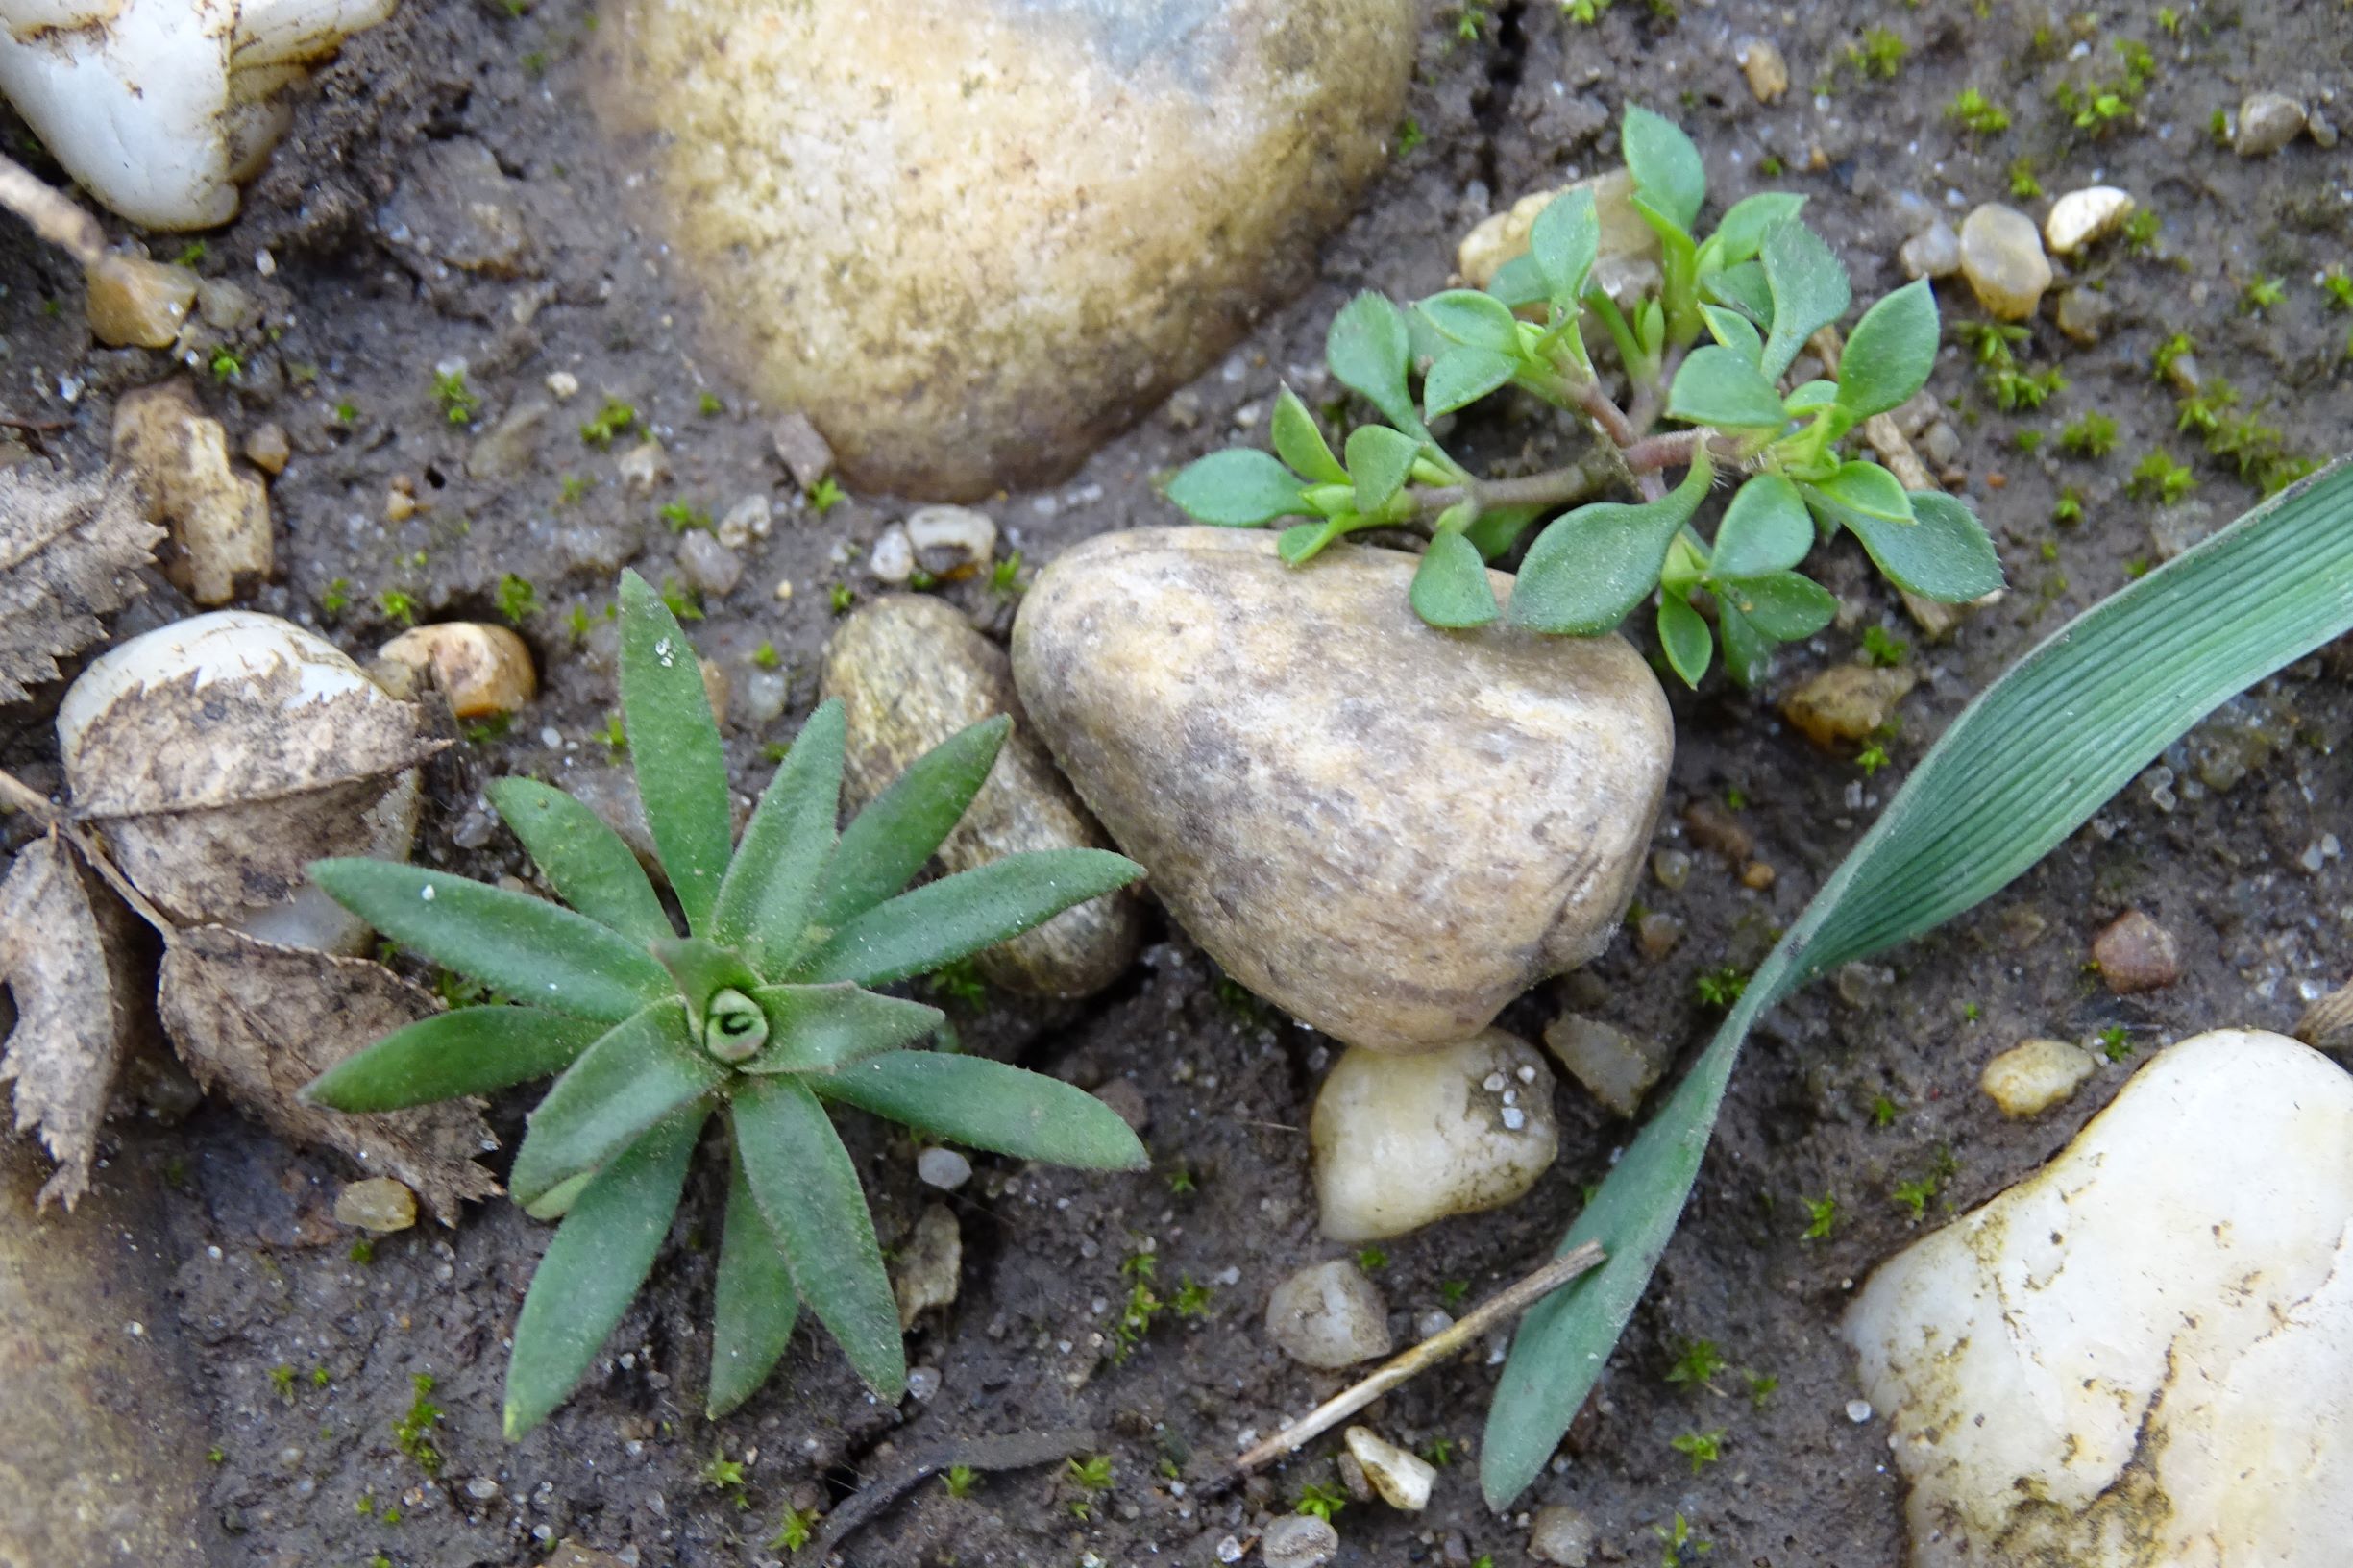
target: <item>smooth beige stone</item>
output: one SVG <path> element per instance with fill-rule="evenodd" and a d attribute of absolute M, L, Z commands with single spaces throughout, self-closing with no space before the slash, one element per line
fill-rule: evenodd
<path fill-rule="evenodd" d="M 1491 1029 L 1453 1047 L 1406 1057 L 1356 1049 L 1342 1053 L 1318 1093 L 1310 1127 L 1322 1230 L 1334 1241 L 1358 1242 L 1401 1235 L 1442 1218 L 1497 1208 L 1520 1197 L 1551 1164 L 1557 1152 L 1552 1075 L 1533 1047 L 1503 1031 Z"/>
<path fill-rule="evenodd" d="M 171 348 L 184 325 L 196 298 L 198 278 L 189 268 L 110 252 L 86 272 L 86 316 L 91 331 L 100 343 L 113 347 Z"/>
<path fill-rule="evenodd" d="M 1386 1505 L 1401 1511 L 1420 1512 L 1430 1501 L 1436 1474 L 1435 1466 L 1362 1426 L 1350 1426 L 1342 1435 L 1348 1453 L 1358 1460 L 1371 1485 Z"/>
<path fill-rule="evenodd" d="M 2016 209 L 1999 204 L 1984 204 L 1971 211 L 1959 232 L 1960 267 L 1979 304 L 1999 321 L 2016 322 L 2031 318 L 2054 277 L 2033 219 Z"/>
<path fill-rule="evenodd" d="M 1389 1355 L 1393 1343 L 1386 1324 L 1386 1304 L 1380 1291 L 1351 1260 L 1337 1259 L 1301 1268 L 1286 1278 L 1270 1292 L 1265 1317 L 1267 1335 L 1284 1353 L 1303 1364 L 1319 1369 L 1334 1370 Z"/>
<path fill-rule="evenodd" d="M 1372 1050 L 1417 1051 L 1466 1040 L 1534 981 L 1588 961 L 1606 946 L 1634 891 L 1673 753 L 1671 716 L 1654 675 L 1622 638 L 1551 638 L 1497 626 L 1457 633 L 1424 625 L 1407 602 L 1416 556 L 1369 547 L 1337 546 L 1303 569 L 1281 564 L 1270 533 L 1185 527 L 1099 535 L 1064 553 L 1031 586 L 1014 630 L 1014 665 L 1023 705 L 1072 783 L 1121 848 L 1147 868 L 1150 888 L 1234 979 L 1315 1028 Z M 1496 594 L 1507 600 L 1512 579 L 1495 573 Z"/>
<path fill-rule="evenodd" d="M 842 622 L 828 647 L 821 680 L 822 696 L 843 699 L 846 711 L 845 788 L 851 806 L 862 808 L 928 750 L 972 724 L 1003 713 L 1014 715 L 1014 725 L 988 777 L 938 856 L 949 873 L 970 870 L 1017 852 L 1075 847 L 1109 848 L 1109 840 L 1061 775 L 1019 707 L 1009 659 L 950 604 L 919 595 L 895 595 L 868 603 Z M 990 982 L 1025 994 L 1078 997 L 1097 992 L 1124 973 L 1142 942 L 1142 909 L 1135 894 L 1122 891 L 1071 908 L 1032 930 L 976 954 L 975 962 Z"/>
<path fill-rule="evenodd" d="M 349 1183 L 338 1193 L 332 1210 L 337 1222 L 380 1233 L 397 1232 L 414 1227 L 417 1211 L 414 1193 L 402 1182 L 388 1176 Z"/>
<path fill-rule="evenodd" d="M 1980 1076 L 1980 1088 L 2009 1118 L 2029 1118 L 2069 1100 L 2098 1066 L 2094 1054 L 2069 1041 L 2049 1039 L 2029 1039 L 1989 1060 Z"/>
<path fill-rule="evenodd" d="M 2138 205 L 2130 194 L 2116 186 L 2098 185 L 2071 191 L 2057 199 L 2046 219 L 2043 233 L 2049 253 L 2068 257 L 2117 231 L 2129 217 Z"/>
<path fill-rule="evenodd" d="M 456 719 L 473 719 L 517 712 L 536 698 L 536 677 L 527 644 L 508 628 L 475 623 L 438 623 L 410 628 L 381 647 L 377 657 L 404 667 L 414 675 L 428 675 L 446 697 Z"/>
<path fill-rule="evenodd" d="M 767 403 L 806 411 L 829 443 L 851 488 L 955 501 L 1052 479 L 1217 358 L 1267 305 L 1309 281 L 1316 245 L 1385 159 L 1413 58 L 1418 14 L 1406 0 L 986 0 L 965 5 L 879 5 L 870 0 L 619 0 L 603 15 L 603 89 L 591 95 L 614 131 L 653 164 L 649 188 L 706 310 L 711 347 Z"/>
<path fill-rule="evenodd" d="M 2159 1054 L 2049 1165 L 1881 1265 L 1848 1312 L 1843 1333 L 1860 1354 L 1863 1392 L 1891 1421 L 1890 1448 L 1909 1482 L 1910 1568 L 2340 1568 L 2347 1559 L 2346 1498 L 2353 1495 L 2353 1078 L 2307 1046 L 2269 1033 L 2229 1030 L 2201 1035 Z"/>
<path fill-rule="evenodd" d="M 1534 192 L 1519 199 L 1511 208 L 1490 215 L 1474 228 L 1458 246 L 1458 269 L 1468 286 L 1484 289 L 1505 264 L 1528 253 L 1533 221 L 1553 200 L 1573 190 L 1585 189 L 1593 192 L 1600 228 L 1595 279 L 1603 286 L 1646 263 L 1655 267 L 1662 255 L 1657 235 L 1630 205 L 1634 184 L 1626 169 L 1614 168 L 1565 186 Z M 1610 287 L 1614 299 L 1620 290 Z"/>

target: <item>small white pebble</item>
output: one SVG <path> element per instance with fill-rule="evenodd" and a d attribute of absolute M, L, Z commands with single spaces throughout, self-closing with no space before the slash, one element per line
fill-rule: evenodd
<path fill-rule="evenodd" d="M 431 885 L 427 885 L 421 891 L 421 900 L 430 902 L 434 900 L 436 895 L 436 891 Z"/>
<path fill-rule="evenodd" d="M 561 745 L 562 739 L 560 732 L 554 726 L 543 726 L 539 733 L 539 739 L 542 745 L 551 750 Z"/>
<path fill-rule="evenodd" d="M 927 1367 L 917 1367 L 909 1370 L 906 1377 L 906 1388 L 908 1395 L 919 1402 L 928 1402 L 939 1392 L 941 1385 L 941 1375 L 937 1370 Z"/>
<path fill-rule="evenodd" d="M 1489 1092 L 1500 1092 L 1507 1088 L 1507 1079 L 1501 1071 L 1489 1073 L 1483 1081 L 1482 1088 Z"/>
<path fill-rule="evenodd" d="M 1526 1113 L 1515 1107 L 1506 1107 L 1500 1115 L 1505 1129 L 1516 1132 L 1524 1127 L 1526 1120 Z"/>
<path fill-rule="evenodd" d="M 1872 1406 L 1867 1400 L 1856 1399 L 1849 1401 L 1845 1408 L 1847 1415 L 1851 1422 L 1859 1425 L 1869 1422 L 1875 1413 Z"/>
<path fill-rule="evenodd" d="M 130 1335 L 134 1337 L 144 1336 L 144 1323 L 135 1320 L 127 1324 L 127 1330 Z"/>

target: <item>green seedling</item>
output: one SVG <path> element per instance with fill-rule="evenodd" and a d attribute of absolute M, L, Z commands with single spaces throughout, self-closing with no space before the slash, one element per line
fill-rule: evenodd
<path fill-rule="evenodd" d="M 2012 197 L 2021 200 L 2041 199 L 2046 193 L 2029 157 L 2022 156 L 2012 161 L 2007 170 L 2007 184 Z"/>
<path fill-rule="evenodd" d="M 2136 497 L 2157 500 L 2161 505 L 2173 505 L 2196 486 L 2195 477 L 2186 464 L 2179 463 L 2164 451 L 2151 451 L 2135 465 L 2127 483 L 2127 490 Z"/>
<path fill-rule="evenodd" d="M 830 475 L 820 478 L 807 493 L 808 503 L 822 517 L 846 498 L 846 493 Z"/>
<path fill-rule="evenodd" d="M 1838 1206 L 1834 1196 L 1826 1195 L 1821 1198 L 1804 1200 L 1809 1221 L 1801 1237 L 1806 1240 L 1826 1239 L 1832 1234 L 1837 1218 Z"/>
<path fill-rule="evenodd" d="M 399 589 L 385 589 L 376 596 L 379 608 L 385 618 L 403 626 L 411 626 L 416 624 L 417 606 L 412 596 Z"/>
<path fill-rule="evenodd" d="M 1671 1384 L 1693 1385 L 1707 1385 L 1724 1371 L 1728 1363 L 1719 1346 L 1711 1340 L 1700 1339 L 1687 1342 L 1679 1350 L 1665 1375 L 1665 1381 Z"/>
<path fill-rule="evenodd" d="M 1890 668 L 1902 664 L 1908 655 L 1908 643 L 1890 634 L 1881 626 L 1875 625 L 1865 628 L 1861 641 L 1861 648 L 1869 663 L 1879 668 Z"/>
<path fill-rule="evenodd" d="M 2106 456 L 2116 444 L 2118 428 L 2113 418 L 2097 412 L 2086 412 L 2065 426 L 2060 434 L 2060 447 L 2074 456 L 2096 459 Z"/>
<path fill-rule="evenodd" d="M 968 1465 L 957 1464 L 949 1467 L 941 1477 L 950 1498 L 960 1500 L 969 1497 L 977 1480 L 977 1473 Z"/>
<path fill-rule="evenodd" d="M 1867 30 L 1843 51 L 1843 61 L 1863 79 L 1893 80 L 1911 52 L 1908 45 L 1900 36 L 1883 27 L 1874 27 Z"/>
<path fill-rule="evenodd" d="M 1702 1473 L 1707 1465 L 1718 1461 L 1722 1456 L 1722 1444 L 1727 1433 L 1723 1428 L 1709 1431 L 1687 1433 L 1671 1439 L 1670 1446 L 1689 1458 L 1694 1476 Z"/>
<path fill-rule="evenodd" d="M 503 1422 L 510 1440 L 527 1433 L 568 1397 L 649 1274 L 678 1204 L 705 1123 L 724 1127 L 729 1173 L 715 1291 L 710 1413 L 731 1410 L 768 1379 L 804 1301 L 878 1397 L 895 1401 L 906 1384 L 898 1314 L 855 1166 L 832 1126 L 829 1105 L 862 1110 L 968 1146 L 1091 1168 L 1142 1169 L 1147 1158 L 1131 1130 L 1099 1100 L 1061 1082 L 987 1060 L 913 1048 L 944 1021 L 939 1010 L 870 989 L 932 971 L 1131 881 L 1141 868 L 1092 848 L 1022 853 L 902 893 L 962 816 L 1004 742 L 1002 717 L 967 729 L 921 758 L 837 836 L 845 723 L 840 702 L 823 704 L 803 727 L 737 843 L 724 756 L 692 644 L 650 584 L 629 572 L 620 591 L 622 723 L 650 833 L 686 928 L 682 934 L 626 845 L 573 796 L 529 779 L 500 780 L 488 794 L 563 905 L 421 868 L 364 858 L 315 862 L 313 881 L 393 941 L 516 1001 L 442 1013 L 403 1029 L 320 1076 L 303 1092 L 308 1102 L 354 1113 L 394 1110 L 558 1076 L 530 1117 L 506 1183 L 527 1212 L 561 1221 L 533 1277 L 513 1333 Z"/>
<path fill-rule="evenodd" d="M 597 414 L 580 426 L 579 433 L 583 443 L 601 450 L 609 450 L 618 437 L 628 432 L 637 424 L 638 414 L 634 407 L 619 399 L 607 396 Z"/>
<path fill-rule="evenodd" d="M 1912 398 L 1932 371 L 1940 333 L 1934 294 L 1919 281 L 1880 300 L 1851 328 L 1838 374 L 1785 385 L 1807 339 L 1846 316 L 1852 293 L 1845 268 L 1799 216 L 1803 197 L 1769 191 L 1734 203 L 1703 239 L 1695 228 L 1707 192 L 1698 150 L 1669 119 L 1632 106 L 1620 136 L 1640 217 L 1660 236 L 1665 264 L 1657 290 L 1623 304 L 1593 284 L 1601 225 L 1590 191 L 1565 192 L 1533 220 L 1529 254 L 1503 266 L 1484 290 L 1450 289 L 1404 309 L 1378 293 L 1360 293 L 1334 319 L 1325 347 L 1331 373 L 1378 413 L 1335 447 L 1310 408 L 1287 387 L 1275 401 L 1272 451 L 1227 449 L 1192 462 L 1168 484 L 1169 501 L 1203 524 L 1249 527 L 1287 520 L 1277 553 L 1295 567 L 1359 530 L 1410 528 L 1430 536 L 1409 600 L 1425 623 L 1457 629 L 1499 621 L 1550 635 L 1601 636 L 1651 600 L 1666 664 L 1696 686 L 1721 648 L 1732 678 L 1753 685 L 1780 644 L 1813 635 L 1835 618 L 1836 599 L 1797 569 L 1821 540 L 1850 531 L 1891 582 L 1933 600 L 1970 600 L 2001 584 L 1999 562 L 1974 515 L 1943 492 L 1910 493 L 1882 466 L 1848 455 L 1839 444 L 1866 419 Z M 1503 480 L 1481 479 L 1447 451 L 1430 425 L 1511 387 L 1597 431 L 1612 450 L 1560 470 Z M 1612 398 L 1583 333 L 1595 322 L 1634 390 L 1625 408 Z M 1507 614 L 1485 570 L 1532 531 Z M 1743 475 L 1708 540 L 1694 524 L 1719 472 Z M 1637 499 L 1575 504 L 1631 477 Z"/>
<path fill-rule="evenodd" d="M 528 579 L 513 573 L 502 574 L 495 595 L 496 607 L 500 615 L 512 625 L 520 626 L 528 617 L 538 612 L 539 604 L 535 587 Z"/>
<path fill-rule="evenodd" d="M 2006 110 L 1987 98 L 1976 87 L 1963 89 L 1946 109 L 1946 117 L 1962 125 L 1966 130 L 1978 135 L 1993 135 L 2008 130 L 2012 119 Z"/>
<path fill-rule="evenodd" d="M 466 370 L 436 371 L 433 380 L 433 397 L 448 423 L 458 426 L 472 425 L 480 408 L 480 398 L 468 384 Z"/>
<path fill-rule="evenodd" d="M 1294 1507 L 1294 1512 L 1320 1518 L 1328 1523 L 1347 1505 L 1347 1497 L 1345 1492 L 1311 1482 L 1304 1486 Z"/>

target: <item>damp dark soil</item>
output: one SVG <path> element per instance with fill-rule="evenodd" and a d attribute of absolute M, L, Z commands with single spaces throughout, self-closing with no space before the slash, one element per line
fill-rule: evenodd
<path fill-rule="evenodd" d="M 1090 1086 L 1131 1085 L 1155 1168 L 1109 1179 L 982 1158 L 972 1183 L 945 1198 L 918 1185 L 911 1146 L 865 1121 L 847 1126 L 888 1247 L 943 1200 L 964 1235 L 960 1295 L 909 1336 L 937 1391 L 889 1408 L 862 1391 L 830 1343 L 803 1334 L 774 1384 L 721 1423 L 700 1414 L 720 1193 L 699 1174 L 653 1277 L 578 1396 L 517 1446 L 498 1429 L 505 1340 L 547 1232 L 502 1202 L 377 1240 L 364 1262 L 328 1211 L 352 1168 L 212 1103 L 173 1125 L 118 1123 L 99 1184 L 154 1195 L 154 1234 L 196 1430 L 209 1434 L 206 1525 L 218 1564 L 526 1564 L 568 1538 L 647 1566 L 806 1562 L 777 1542 L 793 1509 L 823 1514 L 919 1459 L 966 1457 L 980 1473 L 965 1497 L 925 1479 L 846 1537 L 840 1561 L 885 1565 L 1208 1563 L 1335 1471 L 1332 1439 L 1242 1491 L 1213 1486 L 1229 1455 L 1339 1386 L 1282 1358 L 1262 1331 L 1266 1292 L 1288 1270 L 1339 1251 L 1317 1237 L 1303 1125 L 1333 1045 L 1242 996 L 1167 925 L 1125 983 L 1089 1004 L 1042 1009 L 998 993 L 947 1002 L 965 1042 Z M 2132 190 L 2163 222 L 2146 244 L 2111 243 L 2074 278 L 2113 309 L 2096 345 L 2063 338 L 2046 311 L 2017 354 L 2067 381 L 2039 410 L 2001 412 L 1956 338 L 1932 382 L 1958 440 L 1949 467 L 1998 543 L 2012 587 L 1942 645 L 1924 639 L 1858 555 L 1833 551 L 1826 573 L 1851 611 L 1757 693 L 1673 686 L 1679 740 L 1660 845 L 1692 851 L 1689 880 L 1638 894 L 1686 926 L 1671 952 L 1647 958 L 1631 940 L 1504 1018 L 1529 1036 L 1568 1004 L 1693 1051 L 1714 1022 L 1696 981 L 1758 960 L 1960 705 L 2044 633 L 2257 498 L 2232 463 L 2206 454 L 2150 363 L 2177 331 L 2293 453 L 2326 455 L 2353 426 L 2346 329 L 2315 278 L 2353 257 L 2347 154 L 2306 142 L 2243 161 L 2210 129 L 2250 90 L 2278 89 L 2327 107 L 2353 44 L 2332 6 L 2188 4 L 2169 35 L 2150 7 L 1617 2 L 1590 25 L 1519 2 L 1431 12 L 1398 157 L 1324 253 L 1316 284 L 1060 487 L 987 505 L 1031 569 L 1094 531 L 1172 521 L 1155 480 L 1260 422 L 1279 380 L 1311 376 L 1331 311 L 1360 286 L 1413 297 L 1445 285 L 1459 233 L 1493 208 L 1609 161 L 1620 106 L 1639 99 L 1682 120 L 1726 201 L 1778 175 L 1874 297 L 1897 284 L 1907 193 L 1953 219 L 2028 172 L 2051 194 L 2102 180 Z M 274 420 L 296 453 L 272 489 L 282 571 L 251 600 L 364 653 L 393 633 L 399 594 L 424 618 L 496 617 L 502 576 L 528 580 L 544 696 L 504 733 L 475 736 L 437 766 L 419 859 L 494 877 L 523 864 L 479 796 L 485 779 L 520 772 L 591 787 L 610 776 L 614 672 L 604 609 L 621 565 L 684 584 L 665 504 L 714 514 L 764 495 L 776 523 L 690 630 L 743 693 L 771 644 L 790 683 L 783 713 L 729 731 L 741 786 L 807 711 L 837 599 L 875 593 L 863 551 L 905 504 L 857 493 L 820 513 L 771 453 L 772 419 L 708 365 L 697 302 L 657 238 L 618 217 L 629 176 L 595 135 L 580 0 L 410 4 L 300 94 L 292 135 L 198 265 L 251 291 L 263 312 L 191 368 L 233 440 Z M 1527 1562 L 1527 1509 L 1566 1502 L 1592 1519 L 1602 1560 L 1652 1564 L 1676 1515 L 1728 1565 L 1896 1564 L 1902 1492 L 1836 1333 L 1843 1303 L 1878 1260 L 2042 1163 L 2163 1042 L 2215 1024 L 2283 1026 L 2353 962 L 2353 870 L 2340 745 L 2353 730 L 2353 694 L 2325 655 L 2244 698 L 2013 888 L 1945 931 L 1813 988 L 1766 1020 L 1739 1070 L 1686 1219 L 1598 1391 L 1547 1473 L 1504 1517 L 1478 1501 L 1476 1443 L 1501 1344 L 1426 1376 L 1375 1409 L 1381 1432 L 1448 1460 L 1423 1516 L 1353 1502 L 1337 1517 L 1343 1564 Z M 1562 1158 L 1523 1202 L 1393 1241 L 1370 1260 L 1401 1341 L 1429 1311 L 1485 1295 L 1539 1262 L 1631 1130 L 1564 1085 Z M 67 423 L 48 444 L 79 468 L 103 462 L 113 398 L 172 370 L 161 355 L 89 349 L 71 270 L 11 225 L 0 238 L 11 414 Z M 1877 626 L 1923 674 L 1875 772 L 1816 750 L 1777 717 L 1777 694 L 1855 650 Z M 2103 1034 L 2117 1060 L 2068 1106 L 2032 1124 L 2005 1123 L 1975 1085 L 1987 1058 L 2026 1036 Z M 2091 935 L 2135 906 L 2180 937 L 2184 974 L 2169 990 L 2119 999 L 2086 968 Z M 490 271 L 447 263 L 485 148 L 526 234 Z M 672 473 L 647 491 L 576 430 L 610 394 L 662 439 Z M 2120 75 L 2118 40 L 2145 43 L 2155 66 L 2131 115 L 2079 130 L 2057 99 Z M 1500 469 L 1553 455 L 1551 428 L 1506 410 L 1462 426 L 1460 447 Z M 1197 1317 L 1164 1311 L 1124 1356 L 1113 1333 L 1145 1254 L 1163 1297 L 1192 1281 Z M 1043 1433 L 1038 1450 L 1109 1458 L 1109 1490 L 1084 1490 L 1060 1460 L 990 1470 L 985 1440 Z M 1760 892 L 1685 825 L 1695 806 L 1733 821 L 1777 875 Z M 2132 467 L 2161 450 L 2193 466 L 2197 488 L 2169 509 L 2127 493 Z M 52 754 L 43 711 L 6 714 L 0 761 L 38 778 Z M 1793 91 L 1760 106 L 1735 60 L 1748 36 L 1779 45 Z M 1944 111 L 1971 85 L 2011 110 L 2007 132 L 1973 135 Z M 2106 457 L 2069 455 L 2058 431 L 2095 411 L 2118 426 Z M 976 581 L 943 590 L 1001 632 L 1014 598 Z M 434 380 L 461 360 L 479 416 L 453 425 Z M 1876 27 L 1909 45 L 1890 77 L 1847 52 Z M 1725 1370 L 1703 1384 L 1666 1377 L 1693 1342 L 1719 1347 Z M 1697 1471 L 1672 1439 L 1721 1429 L 1721 1459 Z M 1949 322 L 1978 319 L 1958 281 L 1941 289 Z M 428 1374 L 438 1418 L 401 1429 Z M 2251 310 L 2248 286 L 2273 277 L 2280 302 Z M 1895 1189 L 1932 1186 L 1917 1217 Z"/>

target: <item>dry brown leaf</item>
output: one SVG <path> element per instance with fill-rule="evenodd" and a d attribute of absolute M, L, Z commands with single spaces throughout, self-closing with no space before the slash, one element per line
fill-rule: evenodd
<path fill-rule="evenodd" d="M 158 1007 L 183 1059 L 208 1090 L 219 1088 L 287 1138 L 340 1149 L 371 1174 L 398 1177 L 446 1224 L 456 1223 L 461 1199 L 488 1197 L 501 1189 L 474 1157 L 497 1144 L 475 1106 L 454 1101 L 398 1113 L 352 1115 L 306 1105 L 295 1095 L 318 1074 L 395 1029 L 438 1011 L 434 998 L 378 964 L 263 943 L 224 927 L 200 924 L 170 937 L 162 967 Z"/>
<path fill-rule="evenodd" d="M 149 563 L 165 533 L 142 517 L 133 485 L 114 475 L 67 479 L 28 464 L 0 472 L 0 703 L 22 701 L 32 685 L 58 678 L 58 659 L 73 654 L 104 634 L 99 617 L 114 610 L 143 590 L 135 569 Z"/>
<path fill-rule="evenodd" d="M 55 831 L 22 850 L 0 888 L 0 978 L 13 994 L 18 1017 L 0 1055 L 0 1082 L 14 1080 L 15 1127 L 21 1132 L 36 1126 L 58 1168 L 40 1189 L 38 1206 L 61 1199 L 70 1211 L 87 1188 L 98 1131 L 132 1033 L 136 997 L 130 920 L 118 900 L 83 867 L 76 853 Z"/>

